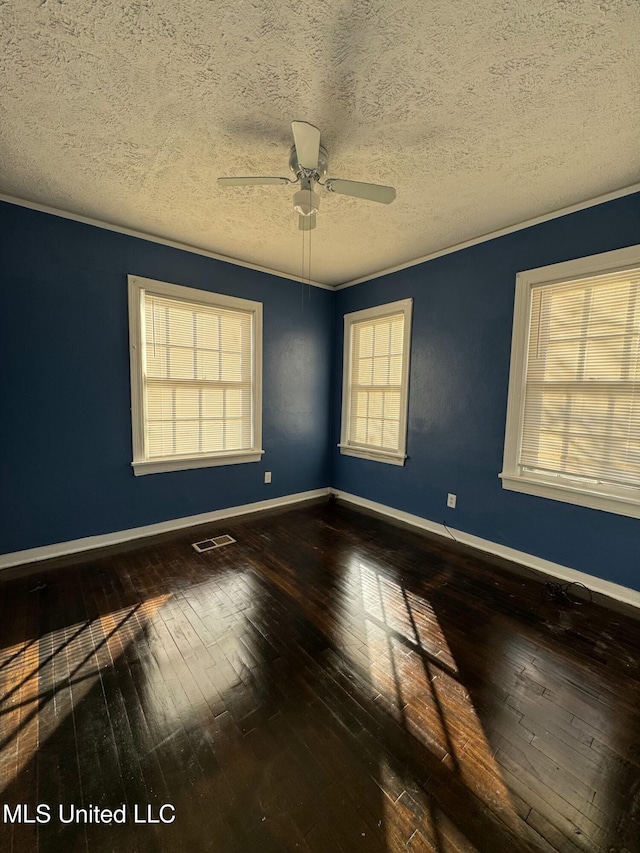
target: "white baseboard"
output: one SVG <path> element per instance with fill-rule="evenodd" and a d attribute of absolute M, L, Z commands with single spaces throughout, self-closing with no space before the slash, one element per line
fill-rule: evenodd
<path fill-rule="evenodd" d="M 0 570 L 57 557 L 122 543 L 194 526 L 227 518 L 284 506 L 329 495 L 330 489 L 327 487 L 314 490 L 256 502 L 186 517 L 179 518 L 135 528 L 108 533 L 0 555 Z"/>
<path fill-rule="evenodd" d="M 476 536 L 451 527 L 447 530 L 444 525 L 376 502 L 331 488 L 331 493 L 341 500 L 376 512 L 380 514 L 450 539 L 453 537 L 459 542 L 522 565 L 560 580 L 580 582 L 595 592 L 636 607 L 640 607 L 640 592 L 596 577 L 588 574 Z"/>
<path fill-rule="evenodd" d="M 0 570 L 135 540 L 263 510 L 276 508 L 333 494 L 341 500 L 450 539 L 452 534 L 457 541 L 493 555 L 501 557 L 555 578 L 566 581 L 578 581 L 593 591 L 633 606 L 640 608 L 640 592 L 500 544 L 478 537 L 449 526 L 450 533 L 442 524 L 348 493 L 327 487 L 181 518 L 166 521 L 144 526 L 0 555 Z"/>

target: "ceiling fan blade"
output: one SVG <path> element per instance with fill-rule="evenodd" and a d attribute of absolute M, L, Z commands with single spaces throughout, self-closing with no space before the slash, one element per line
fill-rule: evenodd
<path fill-rule="evenodd" d="M 318 128 L 306 122 L 296 121 L 292 121 L 292 128 L 294 140 L 299 166 L 305 169 L 316 170 L 318 166 L 318 162 L 320 145 L 320 132 Z"/>
<path fill-rule="evenodd" d="M 300 214 L 299 217 L 299 230 L 304 231 L 309 231 L 316 228 L 317 224 L 317 217 L 315 212 L 307 216 Z"/>
<path fill-rule="evenodd" d="M 256 185 L 283 185 L 292 183 L 289 179 L 282 177 L 221 177 L 217 179 L 218 185 L 224 187 Z"/>
<path fill-rule="evenodd" d="M 327 190 L 339 194 L 370 200 L 376 202 L 387 204 L 391 203 L 396 197 L 396 190 L 392 187 L 372 184 L 340 179 L 328 179 L 325 185 Z"/>

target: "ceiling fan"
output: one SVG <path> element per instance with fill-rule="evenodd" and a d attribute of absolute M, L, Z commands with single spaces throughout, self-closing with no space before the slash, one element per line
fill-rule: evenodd
<path fill-rule="evenodd" d="M 326 149 L 320 145 L 320 130 L 314 126 L 304 121 L 292 121 L 292 127 L 294 142 L 289 158 L 289 167 L 295 175 L 294 179 L 283 177 L 221 177 L 216 180 L 221 187 L 256 185 L 286 185 L 300 183 L 301 189 L 293 195 L 294 210 L 299 213 L 299 230 L 308 231 L 316 227 L 320 198 L 313 188 L 316 184 L 331 192 L 387 204 L 391 203 L 396 197 L 396 190 L 392 187 L 334 178 L 328 178 L 322 183 L 321 179 L 327 172 L 328 159 Z"/>

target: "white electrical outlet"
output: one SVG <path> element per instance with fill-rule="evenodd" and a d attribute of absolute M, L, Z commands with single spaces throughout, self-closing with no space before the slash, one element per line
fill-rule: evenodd
<path fill-rule="evenodd" d="M 270 484 L 271 482 L 271 472 L 269 471 L 264 473 L 264 483 L 266 484 Z"/>
<path fill-rule="evenodd" d="M 447 500 L 447 507 L 452 508 L 456 508 L 456 502 L 457 498 L 456 494 L 448 493 Z"/>

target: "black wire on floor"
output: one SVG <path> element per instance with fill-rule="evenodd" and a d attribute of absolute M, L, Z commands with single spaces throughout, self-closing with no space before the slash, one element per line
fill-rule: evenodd
<path fill-rule="evenodd" d="M 545 599 L 549 601 L 554 601 L 566 606 L 581 605 L 588 603 L 592 603 L 593 599 L 592 593 L 583 583 L 575 581 L 563 583 L 549 582 L 545 582 L 543 594 Z M 576 587 L 587 592 L 588 598 L 583 597 L 576 595 L 572 588 Z"/>
<path fill-rule="evenodd" d="M 571 582 L 553 582 L 549 581 L 544 584 L 543 591 L 544 598 L 548 601 L 554 601 L 565 606 L 571 606 L 576 605 L 581 606 L 586 603 L 592 604 L 593 600 L 593 596 L 591 590 L 582 583 L 577 581 Z M 449 536 L 455 542 L 459 542 L 449 528 L 443 519 L 442 524 Z M 578 587 L 586 592 L 587 596 L 578 596 L 572 588 Z"/>

